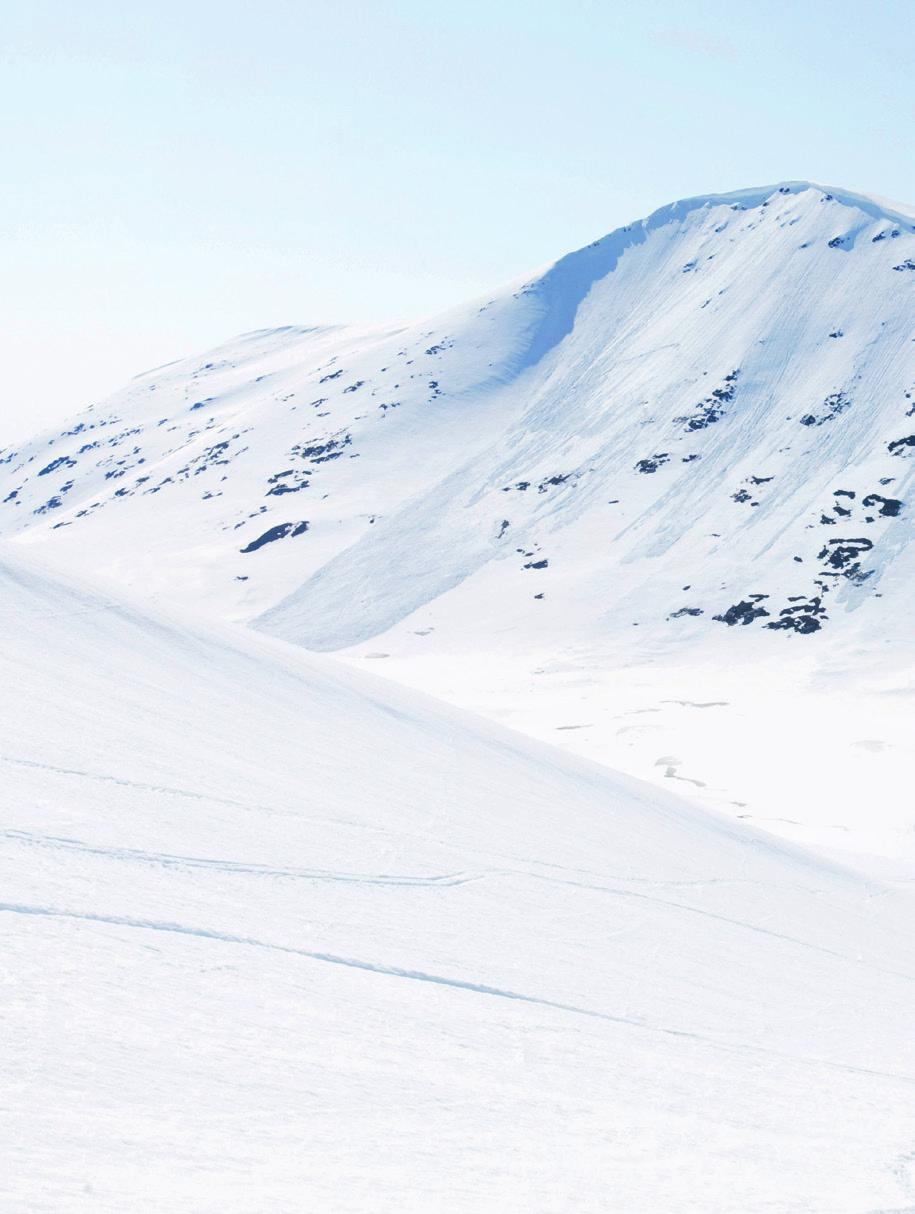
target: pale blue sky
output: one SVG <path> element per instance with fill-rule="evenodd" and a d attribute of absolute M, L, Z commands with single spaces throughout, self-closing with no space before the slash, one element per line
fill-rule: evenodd
<path fill-rule="evenodd" d="M 5 374 L 0 441 L 90 403 L 146 367 L 201 349 L 247 329 L 283 324 L 415 317 L 473 296 L 681 196 L 804 177 L 915 203 L 915 1 L 841 0 L 598 3 L 592 0 L 466 0 L 455 4 L 401 0 L 375 4 L 354 0 L 118 0 L 0 0 L 0 120 L 2 131 L 0 350 Z"/>

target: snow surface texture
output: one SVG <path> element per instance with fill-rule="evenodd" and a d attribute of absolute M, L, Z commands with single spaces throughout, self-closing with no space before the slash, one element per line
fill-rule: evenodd
<path fill-rule="evenodd" d="M 356 663 L 384 661 L 385 673 L 623 770 L 672 787 L 806 843 L 915 859 L 915 810 L 904 780 L 914 729 L 912 484 L 915 467 L 915 216 L 856 194 L 794 183 L 678 202 L 579 251 L 513 287 L 423 324 L 382 331 L 287 329 L 251 334 L 205 356 L 149 372 L 57 433 L 0 454 L 0 533 L 74 571 L 90 569 L 162 601 L 241 621 L 312 649 L 337 650 Z"/>
<path fill-rule="evenodd" d="M 8 546 L 0 562 L 3 822 L 2 964 L 4 975 L 0 1207 L 10 1211 L 156 1212 L 383 1211 L 855 1212 L 912 1209 L 915 1204 L 915 956 L 910 898 L 652 788 L 370 676 L 249 631 L 172 619 L 55 578 Z"/>
<path fill-rule="evenodd" d="M 872 1214 L 915 1210 L 913 687 L 911 493 L 915 451 L 915 218 L 901 209 L 802 182 L 675 203 L 497 294 L 424 324 L 383 331 L 288 329 L 248 335 L 204 357 L 154 370 L 58 432 L 0 454 L 0 768 L 3 796 L 0 1209 L 35 1212 L 456 1211 Z M 489 721 L 426 697 L 422 688 L 485 713 Z M 817 845 L 809 855 L 770 830 Z"/>

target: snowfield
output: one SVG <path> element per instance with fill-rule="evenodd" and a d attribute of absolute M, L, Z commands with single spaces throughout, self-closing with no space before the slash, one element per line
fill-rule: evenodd
<path fill-rule="evenodd" d="M 915 214 L 848 192 L 793 183 L 676 202 L 509 287 L 429 321 L 377 330 L 294 328 L 251 333 L 207 354 L 151 371 L 53 433 L 0 452 L 0 1210 L 14 1214 L 297 1214 L 301 1211 L 544 1214 L 911 1214 L 915 1209 L 915 598 Z"/>
<path fill-rule="evenodd" d="M 32 562 L 6 554 L 0 566 L 3 822 L 2 1208 L 12 1211 L 492 1211 L 862 1211 L 909 1208 L 915 1201 L 915 964 L 911 899 L 745 827 L 404 689 L 248 632 L 159 615 L 50 576 Z"/>

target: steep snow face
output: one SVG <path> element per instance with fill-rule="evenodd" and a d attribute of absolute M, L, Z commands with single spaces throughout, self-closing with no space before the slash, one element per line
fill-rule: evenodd
<path fill-rule="evenodd" d="M 393 686 L 250 632 L 173 620 L 51 577 L 19 555 L 0 559 L 0 766 L 4 792 L 2 934 L 4 1052 L 1 1205 L 19 1211 L 292 1211 L 307 1206 L 340 1210 L 653 1210 L 678 1211 L 899 1209 L 912 1199 L 915 1061 L 909 1015 L 915 974 L 910 899 L 639 784 Z"/>
<path fill-rule="evenodd" d="M 388 673 L 490 713 L 649 778 L 686 780 L 715 804 L 804 831 L 814 814 L 827 842 L 894 850 L 915 838 L 898 780 L 913 722 L 911 609 L 915 570 L 911 515 L 915 441 L 915 219 L 902 210 L 804 182 L 678 202 L 575 253 L 515 287 L 424 324 L 390 331 L 286 330 L 250 335 L 203 358 L 149 373 L 57 434 L 0 456 L 0 531 L 74 569 L 92 568 L 159 598 L 236 619 L 312 649 L 347 651 L 357 662 L 386 655 Z M 682 713 L 677 702 L 726 702 L 725 711 Z M 757 692 L 767 678 L 777 715 Z M 864 817 L 877 833 L 855 835 Z"/>
<path fill-rule="evenodd" d="M 866 619 L 892 617 L 873 605 L 911 533 L 906 511 L 915 457 L 915 352 L 913 340 L 915 221 L 864 200 L 796 184 L 675 204 L 564 259 L 516 290 L 400 332 L 284 330 L 252 335 L 207 356 L 143 375 L 121 396 L 89 410 L 62 433 L 3 454 L 0 525 L 79 564 L 88 548 L 125 580 L 192 604 L 204 594 L 229 614 L 246 618 L 264 611 L 267 628 L 314 648 L 338 649 L 381 633 L 427 603 L 466 583 L 498 587 L 504 624 L 567 631 L 572 610 L 583 628 L 607 633 L 638 624 L 663 637 L 715 633 L 729 627 L 810 635 L 862 609 Z"/>

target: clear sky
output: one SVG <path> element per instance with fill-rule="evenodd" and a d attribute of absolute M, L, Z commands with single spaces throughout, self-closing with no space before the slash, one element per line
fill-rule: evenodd
<path fill-rule="evenodd" d="M 3 177 L 0 192 L 0 353 L 4 370 L 0 443 L 65 415 L 119 387 L 132 374 L 254 328 L 273 325 L 420 316 L 485 291 L 678 197 L 802 177 L 915 203 L 915 3 L 911 0 L 692 0 L 450 0 L 17 0 L 0 0 L 0 115 Z"/>

